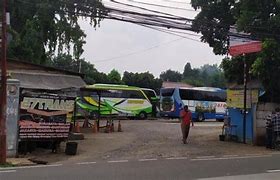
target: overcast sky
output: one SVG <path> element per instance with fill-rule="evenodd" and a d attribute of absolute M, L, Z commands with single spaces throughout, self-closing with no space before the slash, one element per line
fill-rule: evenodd
<path fill-rule="evenodd" d="M 134 72 L 144 72 L 148 71 L 158 77 L 160 73 L 168 69 L 170 69 L 182 72 L 185 64 L 189 61 L 193 67 L 199 67 L 205 64 L 220 64 L 222 57 L 214 55 L 211 48 L 206 44 L 199 42 L 190 40 L 151 29 L 134 24 L 111 20 L 103 20 L 100 25 L 96 30 L 83 20 L 81 23 L 81 28 L 84 29 L 87 36 L 86 40 L 87 42 L 84 48 L 85 51 L 83 55 L 84 58 L 94 64 L 97 69 L 102 72 L 108 73 L 114 68 L 118 70 L 121 74 L 125 71 Z M 190 18 L 194 18 L 197 12 L 193 11 L 168 8 L 161 8 L 153 6 L 144 5 L 134 2 L 146 2 L 173 7 L 179 7 L 189 9 L 191 9 L 190 0 L 137 0 L 133 1 L 127 0 L 118 0 L 118 1 L 152 9 L 170 13 Z M 103 0 L 104 4 L 113 7 L 118 7 L 118 5 L 107 0 Z M 199 37 L 188 36 L 194 38 L 199 40 Z"/>

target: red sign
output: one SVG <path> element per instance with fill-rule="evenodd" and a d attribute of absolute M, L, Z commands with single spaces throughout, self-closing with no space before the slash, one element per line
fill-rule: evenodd
<path fill-rule="evenodd" d="M 251 41 L 253 42 L 241 43 L 236 45 L 230 46 L 229 51 L 230 55 L 232 56 L 236 56 L 244 54 L 259 52 L 262 50 L 262 45 L 260 41 Z"/>

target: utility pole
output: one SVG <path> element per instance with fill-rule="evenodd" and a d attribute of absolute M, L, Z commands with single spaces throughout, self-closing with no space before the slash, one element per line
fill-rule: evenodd
<path fill-rule="evenodd" d="M 6 35 L 7 27 L 6 11 L 7 7 L 7 0 L 2 0 L 2 27 L 1 46 L 2 50 L 1 55 L 2 55 L 1 60 L 1 85 L 0 104 L 0 164 L 2 164 L 6 163 L 6 118 L 6 114 L 7 88 L 7 54 L 6 56 L 7 50 L 7 33 Z"/>
<path fill-rule="evenodd" d="M 79 67 L 78 72 L 81 73 L 82 60 L 80 58 L 79 63 Z"/>
<path fill-rule="evenodd" d="M 245 54 L 243 54 L 244 68 L 244 105 L 243 120 L 243 143 L 246 144 L 246 118 L 247 104 L 246 106 L 247 100 L 247 66 Z"/>

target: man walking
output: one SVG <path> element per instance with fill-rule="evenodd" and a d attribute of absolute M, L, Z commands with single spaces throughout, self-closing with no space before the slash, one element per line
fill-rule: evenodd
<path fill-rule="evenodd" d="M 271 117 L 272 125 L 272 132 L 273 130 L 272 137 L 272 146 L 273 148 L 277 148 L 278 150 L 279 146 L 280 128 L 280 109 L 278 108 L 276 108 L 275 111 L 276 112 L 272 114 L 272 119 Z"/>
<path fill-rule="evenodd" d="M 187 142 L 188 134 L 189 136 L 190 125 L 192 121 L 192 113 L 188 110 L 188 106 L 186 104 L 183 109 L 182 109 L 180 113 L 181 121 L 181 126 L 183 139 L 182 140 L 185 145 Z M 192 125 L 193 127 L 193 124 Z"/>

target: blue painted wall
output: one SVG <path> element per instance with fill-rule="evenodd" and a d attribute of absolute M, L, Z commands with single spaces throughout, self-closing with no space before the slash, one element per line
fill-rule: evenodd
<path fill-rule="evenodd" d="M 238 141 L 241 142 L 243 142 L 243 114 L 241 109 L 234 108 L 230 108 L 228 109 L 229 113 L 229 117 L 231 118 L 231 125 L 236 125 L 237 127 L 232 129 L 232 135 L 236 135 L 238 137 Z M 246 143 L 253 143 L 253 109 L 249 109 L 247 114 L 246 117 Z"/>

